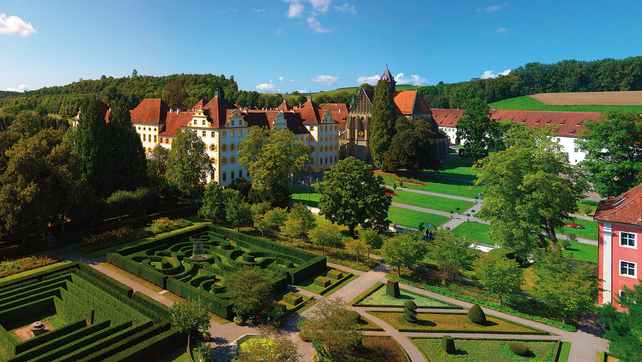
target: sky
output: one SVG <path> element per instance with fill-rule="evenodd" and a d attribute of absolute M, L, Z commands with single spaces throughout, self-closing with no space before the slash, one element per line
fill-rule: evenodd
<path fill-rule="evenodd" d="M 358 86 L 365 82 L 374 85 L 387 66 L 399 84 L 426 85 L 467 81 L 473 78 L 494 77 L 531 62 L 552 63 L 569 59 L 588 61 L 610 58 L 619 59 L 641 55 L 642 33 L 642 7 L 638 0 L 503 1 L 413 0 L 323 0 L 133 1 L 3 0 L 0 4 L 0 90 L 29 90 L 69 84 L 80 79 L 98 79 L 103 75 L 118 78 L 131 75 L 135 68 L 139 75 L 203 74 L 233 76 L 241 90 L 270 93 L 313 92 Z"/>

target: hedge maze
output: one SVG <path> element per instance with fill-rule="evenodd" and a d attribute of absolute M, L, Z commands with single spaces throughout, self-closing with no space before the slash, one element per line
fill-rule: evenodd
<path fill-rule="evenodd" d="M 141 294 L 82 263 L 77 262 L 60 266 L 50 270 L 5 282 L 0 284 L 0 360 L 7 362 L 30 361 L 138 361 L 153 360 L 185 342 L 185 336 L 170 327 L 169 308 Z M 36 336 L 23 333 L 24 340 L 16 333 L 35 320 L 55 320 L 57 325 L 46 332 Z"/>
<path fill-rule="evenodd" d="M 233 319 L 232 303 L 225 287 L 225 281 L 237 268 L 245 266 L 260 267 L 272 283 L 275 291 L 285 290 L 288 284 L 296 284 L 326 269 L 326 261 L 325 257 L 280 244 L 261 238 L 250 236 L 215 226 L 205 227 L 133 247 L 106 255 L 108 262 L 175 294 L 182 297 L 201 301 L 209 311 L 225 319 Z M 195 241 L 200 241 L 203 246 L 203 258 L 195 258 L 193 254 Z"/>

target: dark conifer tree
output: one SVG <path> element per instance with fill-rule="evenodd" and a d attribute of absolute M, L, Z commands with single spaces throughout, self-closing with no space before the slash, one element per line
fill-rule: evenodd
<path fill-rule="evenodd" d="M 112 108 L 109 117 L 109 127 L 112 147 L 113 147 L 113 191 L 120 190 L 126 190 L 133 191 L 140 187 L 145 187 L 149 186 L 149 182 L 147 174 L 147 162 L 145 153 L 140 138 L 131 122 L 131 116 L 126 103 L 120 99 L 112 103 Z"/>
<path fill-rule="evenodd" d="M 375 166 L 381 169 L 384 169 L 384 155 L 391 145 L 395 133 L 395 124 L 396 116 L 393 98 L 391 92 L 390 85 L 386 79 L 380 79 L 375 90 L 372 111 L 372 117 L 370 121 L 369 130 L 370 135 L 369 137 L 370 151 L 372 155 Z"/>

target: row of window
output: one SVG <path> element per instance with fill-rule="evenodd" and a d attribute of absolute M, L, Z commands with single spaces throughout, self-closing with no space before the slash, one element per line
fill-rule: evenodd
<path fill-rule="evenodd" d="M 140 131 L 156 131 L 156 129 L 152 127 L 145 127 L 137 126 L 137 130 Z"/>
<path fill-rule="evenodd" d="M 227 182 L 227 172 L 222 172 L 221 175 L 221 182 Z M 235 178 L 235 171 L 230 171 L 230 181 L 233 181 Z M 238 171 L 238 178 L 244 177 L 243 176 L 243 171 L 242 169 Z M 215 179 L 215 175 L 216 174 L 212 173 L 211 178 L 213 180 Z"/>
<path fill-rule="evenodd" d="M 142 141 L 145 142 L 152 142 L 152 135 L 150 135 L 142 134 L 141 137 Z M 159 136 L 155 135 L 153 137 L 153 143 L 157 143 L 158 141 L 158 137 Z"/>
<path fill-rule="evenodd" d="M 630 247 L 632 248 L 636 248 L 636 234 L 632 233 L 624 232 L 620 232 L 620 246 Z"/>
<path fill-rule="evenodd" d="M 318 126 L 320 131 L 328 131 L 328 125 L 324 125 L 326 126 Z M 336 131 L 338 130 L 338 126 L 336 125 L 332 126 L 331 124 L 330 126 L 330 131 Z M 315 126 L 311 126 L 310 129 L 312 131 L 314 131 L 315 127 L 314 129 Z"/>
<path fill-rule="evenodd" d="M 620 275 L 624 276 L 628 276 L 632 277 L 637 278 L 636 267 L 636 263 L 624 261 L 620 261 Z"/>
<path fill-rule="evenodd" d="M 320 158 L 319 160 L 319 164 L 322 165 L 324 164 L 324 158 Z M 328 157 L 325 157 L 325 163 L 327 166 L 328 162 Z M 334 156 L 334 161 L 336 164 L 337 160 L 337 156 Z M 332 157 L 330 157 L 330 162 L 332 162 Z"/>
<path fill-rule="evenodd" d="M 201 120 L 201 125 L 206 127 L 208 122 L 204 119 Z M 196 126 L 198 125 L 198 120 L 196 119 L 194 119 L 192 124 Z M 235 126 L 235 120 L 230 120 L 230 126 Z M 242 120 L 239 121 L 239 126 L 244 126 L 244 121 Z"/>
<path fill-rule="evenodd" d="M 219 147 L 220 152 L 227 152 L 228 150 L 228 145 L 226 144 L 221 144 Z M 229 150 L 232 151 L 236 151 L 237 146 L 233 143 L 232 142 L 229 146 Z M 210 144 L 209 150 L 215 153 L 217 145 L 215 144 Z"/>

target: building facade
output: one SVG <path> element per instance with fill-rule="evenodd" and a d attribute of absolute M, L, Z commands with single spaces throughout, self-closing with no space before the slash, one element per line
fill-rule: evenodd
<path fill-rule="evenodd" d="M 598 297 L 598 304 L 612 303 L 618 310 L 623 310 L 618 303 L 619 298 L 627 298 L 622 288 L 627 285 L 630 289 L 634 285 L 640 283 L 638 271 L 642 261 L 642 249 L 639 245 L 642 235 L 642 184 L 615 198 L 600 201 L 594 217 L 599 224 L 598 244 L 599 256 L 599 275 L 601 290 Z"/>

